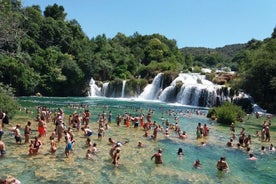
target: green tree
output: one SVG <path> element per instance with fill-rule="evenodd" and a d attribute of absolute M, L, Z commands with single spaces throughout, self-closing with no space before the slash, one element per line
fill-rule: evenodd
<path fill-rule="evenodd" d="M 55 3 L 55 4 L 51 6 L 47 6 L 45 9 L 44 14 L 45 17 L 50 17 L 56 20 L 62 20 L 62 22 L 65 18 L 67 14 L 64 11 L 64 7 L 62 6 L 60 6 Z"/>
<path fill-rule="evenodd" d="M 0 83 L 0 111 L 2 112 L 6 112 L 8 115 L 11 119 L 16 112 L 19 106 L 19 104 L 16 98 L 14 97 L 13 90 L 10 86 Z"/>

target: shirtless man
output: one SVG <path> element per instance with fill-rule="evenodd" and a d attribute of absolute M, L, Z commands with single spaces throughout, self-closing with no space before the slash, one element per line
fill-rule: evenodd
<path fill-rule="evenodd" d="M 218 161 L 216 166 L 219 171 L 225 171 L 229 170 L 229 167 L 227 162 L 226 161 L 225 157 L 221 157 L 219 161 Z"/>
<path fill-rule="evenodd" d="M 16 128 L 14 130 L 15 136 L 16 144 L 20 143 L 20 145 L 22 141 L 20 131 L 20 125 L 16 125 Z"/>
<path fill-rule="evenodd" d="M 24 131 L 25 139 L 25 143 L 29 143 L 30 137 L 31 129 L 30 125 L 31 127 L 31 123 L 32 122 L 28 121 L 26 126 L 25 127 Z"/>
<path fill-rule="evenodd" d="M 45 126 L 46 124 L 44 120 L 44 117 L 42 116 L 43 117 L 38 117 L 37 122 L 38 120 L 38 127 L 39 137 L 47 135 L 46 134 Z"/>
<path fill-rule="evenodd" d="M 162 155 L 162 151 L 160 148 L 157 153 L 156 153 L 151 157 L 151 161 L 154 157 L 155 159 L 155 164 L 163 164 Z"/>
<path fill-rule="evenodd" d="M 4 142 L 0 140 L 0 156 L 3 157 L 5 156 L 6 152 L 5 143 Z"/>

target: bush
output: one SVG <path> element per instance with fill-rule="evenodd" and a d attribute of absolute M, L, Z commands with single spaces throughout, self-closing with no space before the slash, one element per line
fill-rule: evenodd
<path fill-rule="evenodd" d="M 225 102 L 222 106 L 214 108 L 209 109 L 207 116 L 207 117 L 216 116 L 217 118 L 217 122 L 221 124 L 230 125 L 231 123 L 237 121 L 235 120 L 239 120 L 242 118 L 246 115 L 242 108 L 236 105 L 229 102 Z"/>
<path fill-rule="evenodd" d="M 15 114 L 17 109 L 19 106 L 19 104 L 16 99 L 13 95 L 12 89 L 8 86 L 4 86 L 1 82 L 0 84 L 0 110 L 1 112 L 5 112 L 11 119 L 14 114 Z"/>

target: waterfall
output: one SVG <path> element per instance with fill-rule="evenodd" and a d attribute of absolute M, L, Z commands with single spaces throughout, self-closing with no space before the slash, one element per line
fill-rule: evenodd
<path fill-rule="evenodd" d="M 103 86 L 101 92 L 102 96 L 105 96 L 106 98 L 108 91 L 109 82 L 105 82 L 104 84 L 103 82 Z"/>
<path fill-rule="evenodd" d="M 154 100 L 158 99 L 159 96 L 162 91 L 163 81 L 163 74 L 161 73 L 159 73 L 154 79 L 151 84 L 149 84 L 145 87 L 144 91 L 140 94 L 138 98 L 148 100 Z"/>
<path fill-rule="evenodd" d="M 216 104 L 218 99 L 220 100 L 218 101 L 225 101 L 226 97 L 224 95 L 223 91 L 219 93 L 219 92 L 216 91 L 221 91 L 221 86 L 213 84 L 213 83 L 205 79 L 205 76 L 203 75 L 198 74 L 194 73 L 180 73 L 178 77 L 172 81 L 172 83 L 168 87 L 164 89 L 160 95 L 160 100 L 166 102 L 175 102 L 186 105 L 201 106 L 212 106 Z M 181 88 L 178 90 L 176 90 L 176 84 L 178 83 L 181 82 L 182 84 Z"/>
<path fill-rule="evenodd" d="M 145 87 L 143 91 L 138 97 L 138 99 L 147 100 L 158 100 L 163 102 L 176 103 L 186 105 L 206 107 L 218 106 L 222 104 L 226 101 L 234 101 L 237 99 L 243 98 L 246 96 L 235 96 L 235 93 L 229 88 L 222 85 L 218 85 L 213 83 L 205 78 L 205 76 L 197 73 L 181 73 L 172 81 L 170 85 L 164 88 L 164 81 L 168 82 L 162 72 L 156 75 L 151 84 L 149 84 Z M 112 83 L 107 82 L 103 83 L 102 88 L 98 87 L 95 83 L 92 77 L 89 84 L 90 86 L 89 96 L 101 96 L 117 98 L 125 98 L 126 92 L 132 89 L 127 89 L 126 80 L 120 81 L 110 82 Z M 131 94 L 138 94 L 135 91 Z M 131 96 L 135 98 L 137 97 Z"/>
<path fill-rule="evenodd" d="M 125 94 L 125 90 L 126 80 L 123 80 L 122 85 L 121 98 L 124 98 Z"/>
<path fill-rule="evenodd" d="M 89 83 L 90 88 L 89 95 L 90 97 L 97 96 L 101 96 L 101 88 L 99 87 L 95 84 L 95 81 L 92 77 Z"/>

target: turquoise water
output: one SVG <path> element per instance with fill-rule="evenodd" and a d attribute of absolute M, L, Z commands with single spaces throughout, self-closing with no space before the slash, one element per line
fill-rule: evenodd
<path fill-rule="evenodd" d="M 3 139 L 7 146 L 7 153 L 6 158 L 0 159 L 1 167 L 0 176 L 12 175 L 19 179 L 22 183 L 182 183 L 246 183 L 274 183 L 276 178 L 276 161 L 275 152 L 268 152 L 262 155 L 260 153 L 260 149 L 261 145 L 268 146 L 268 143 L 260 143 L 259 139 L 253 137 L 251 147 L 258 158 L 258 161 L 247 161 L 248 155 L 244 150 L 240 150 L 233 148 L 227 148 L 225 145 L 230 137 L 229 127 L 218 126 L 215 122 L 206 119 L 204 115 L 196 115 L 194 111 L 199 110 L 204 114 L 206 109 L 154 102 L 118 99 L 98 98 L 57 98 L 35 97 L 23 97 L 19 99 L 22 106 L 22 113 L 25 108 L 35 112 L 34 106 L 41 106 L 45 105 L 55 111 L 59 107 L 63 108 L 67 115 L 76 111 L 79 113 L 83 112 L 84 108 L 77 108 L 81 104 L 88 107 L 92 115 L 90 126 L 95 133 L 98 125 L 96 121 L 100 112 L 105 111 L 107 114 L 111 109 L 113 116 L 113 121 L 110 127 L 102 141 L 98 141 L 96 133 L 91 136 L 92 141 L 98 144 L 98 153 L 90 160 L 85 159 L 86 148 L 85 143 L 86 138 L 82 136 L 82 133 L 74 131 L 76 139 L 76 143 L 74 146 L 74 152 L 66 159 L 64 154 L 65 142 L 58 143 L 58 149 L 55 155 L 48 154 L 50 132 L 53 132 L 53 126 L 48 125 L 49 128 L 47 136 L 42 138 L 43 146 L 39 154 L 35 156 L 28 156 L 28 145 L 16 145 L 13 137 L 8 135 L 8 127 L 6 126 L 5 133 Z M 188 139 L 184 140 L 179 139 L 173 131 L 170 131 L 170 136 L 166 137 L 162 132 L 159 132 L 156 141 L 145 137 L 142 129 L 127 128 L 123 126 L 117 127 L 115 121 L 116 114 L 123 114 L 125 111 L 134 115 L 146 114 L 149 108 L 153 110 L 152 119 L 162 125 L 161 118 L 168 119 L 174 124 L 174 116 L 167 114 L 168 111 L 178 112 L 179 122 L 179 126 L 188 133 Z M 109 136 L 122 142 L 129 140 L 128 144 L 122 146 L 120 156 L 120 166 L 116 169 L 111 163 L 111 159 L 109 153 L 110 146 L 107 140 Z M 210 127 L 210 135 L 203 139 L 196 139 L 195 130 L 198 122 L 205 123 Z M 216 167 L 216 163 L 221 156 L 225 156 L 230 167 L 230 173 L 222 173 L 217 171 Z M 156 166 L 150 158 L 161 147 L 163 151 L 163 165 Z M 31 129 L 36 130 L 36 125 L 34 119 L 36 113 L 30 113 L 28 116 L 33 123 Z M 196 169 L 192 168 L 193 163 L 198 158 L 202 164 L 202 168 Z M 182 160 L 177 157 L 177 150 L 181 147 L 185 154 Z M 138 141 L 142 141 L 146 146 L 143 148 L 137 148 Z M 259 127 L 248 130 L 247 132 L 253 135 Z M 203 140 L 207 143 L 203 148 L 200 144 Z M 24 128 L 27 122 L 20 122 Z M 36 136 L 36 131 L 33 131 L 32 137 Z M 240 132 L 240 127 L 238 127 L 236 132 Z M 74 104 L 75 108 L 71 108 Z M 237 139 L 233 141 L 237 143 Z"/>

